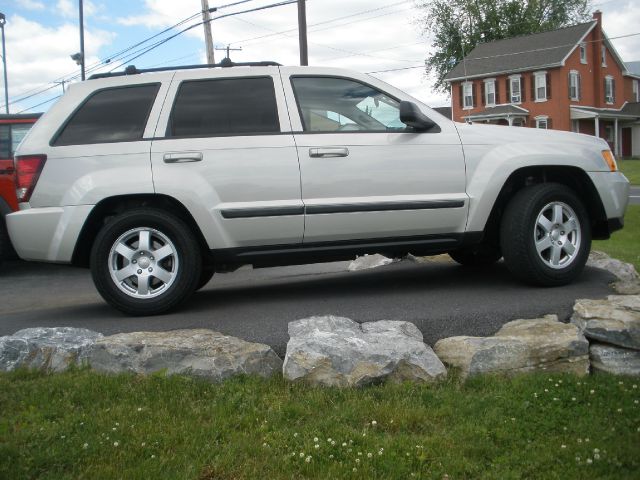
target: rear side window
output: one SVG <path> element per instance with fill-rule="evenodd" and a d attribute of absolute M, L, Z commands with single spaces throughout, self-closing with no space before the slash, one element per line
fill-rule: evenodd
<path fill-rule="evenodd" d="M 169 123 L 167 135 L 171 137 L 199 137 L 275 133 L 280 132 L 280 127 L 273 81 L 270 77 L 260 78 L 217 79 L 190 81 L 183 82 L 178 91 Z"/>
<path fill-rule="evenodd" d="M 72 116 L 54 142 L 55 146 L 134 141 L 142 139 L 146 123 L 154 101 L 160 86 L 159 84 L 142 85 L 114 88 L 98 91 L 87 99 L 84 103 Z"/>

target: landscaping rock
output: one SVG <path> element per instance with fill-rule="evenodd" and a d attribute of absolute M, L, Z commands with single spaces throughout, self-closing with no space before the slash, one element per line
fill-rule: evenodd
<path fill-rule="evenodd" d="M 145 332 L 123 333 L 103 338 L 94 344 L 88 353 L 88 361 L 95 370 L 110 373 L 131 372 L 141 374 L 148 374 L 164 370 L 169 374 L 183 374 L 204 378 L 210 381 L 219 381 L 237 374 L 252 374 L 268 377 L 282 369 L 282 361 L 268 345 L 253 343 L 206 329 L 194 330 L 178 330 L 166 332 Z"/>
<path fill-rule="evenodd" d="M 640 350 L 640 295 L 610 295 L 604 300 L 579 299 L 574 305 L 574 313 L 571 319 L 572 323 L 578 326 L 587 338 L 605 343 L 633 349 Z"/>
<path fill-rule="evenodd" d="M 424 344 L 421 332 L 411 322 L 397 321 L 379 321 L 360 324 L 348 318 L 329 316 L 318 316 L 290 322 L 288 329 L 290 337 L 287 347 L 283 371 L 286 379 L 328 386 L 360 386 L 385 380 L 430 382 L 446 376 L 446 369 L 430 347 Z"/>
<path fill-rule="evenodd" d="M 610 285 L 616 293 L 623 295 L 636 295 L 640 294 L 640 280 L 629 281 L 620 280 L 615 282 Z"/>
<path fill-rule="evenodd" d="M 598 268 L 606 270 L 615 275 L 618 279 L 626 281 L 632 281 L 639 278 L 638 273 L 633 265 L 611 257 L 605 253 L 597 251 L 592 251 L 590 254 L 587 262 L 587 266 Z"/>
<path fill-rule="evenodd" d="M 492 337 L 480 337 L 460 336 L 439 340 L 434 347 L 434 351 L 445 364 L 459 368 L 464 377 L 481 373 L 504 373 L 511 374 L 536 370 L 559 372 L 570 372 L 580 375 L 586 375 L 589 369 L 588 342 L 576 326 L 559 322 L 556 315 L 547 315 L 542 318 L 526 320 L 516 320 L 506 324 Z"/>
<path fill-rule="evenodd" d="M 640 351 L 603 344 L 594 343 L 590 345 L 590 355 L 592 370 L 605 372 L 617 375 L 627 375 L 640 376 Z"/>
<path fill-rule="evenodd" d="M 81 363 L 85 357 L 87 349 L 97 340 L 101 338 L 103 334 L 82 328 L 61 327 L 53 328 L 30 328 L 21 330 L 10 336 L 0 337 L 0 371 L 12 371 L 18 368 L 24 368 L 58 372 L 66 370 L 69 366 Z"/>
<path fill-rule="evenodd" d="M 394 263 L 394 260 L 386 257 L 380 254 L 374 254 L 372 255 L 366 255 L 358 257 L 354 260 L 349 263 L 348 267 L 348 271 L 356 271 L 374 268 Z"/>

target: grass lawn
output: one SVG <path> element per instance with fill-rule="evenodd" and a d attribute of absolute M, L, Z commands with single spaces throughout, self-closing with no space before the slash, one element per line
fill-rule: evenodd
<path fill-rule="evenodd" d="M 629 205 L 625 217 L 625 225 L 623 229 L 617 232 L 613 233 L 609 240 L 601 241 L 593 241 L 592 249 L 603 251 L 614 257 L 627 262 L 633 263 L 638 271 L 640 271 L 640 205 Z"/>
<path fill-rule="evenodd" d="M 618 164 L 619 168 L 629 180 L 632 185 L 640 185 L 640 159 L 618 160 Z"/>
<path fill-rule="evenodd" d="M 450 478 L 533 479 L 639 478 L 640 466 L 640 380 L 602 375 L 583 378 L 567 375 L 534 374 L 507 379 L 489 376 L 462 383 L 453 378 L 436 385 L 390 384 L 360 389 L 341 390 L 288 384 L 280 378 L 267 381 L 255 378 L 238 378 L 216 385 L 181 377 L 103 376 L 83 369 L 56 375 L 20 372 L 0 376 L 0 478 L 15 480 L 25 478 L 62 479 L 66 478 L 243 479 L 347 478 L 368 479 Z"/>

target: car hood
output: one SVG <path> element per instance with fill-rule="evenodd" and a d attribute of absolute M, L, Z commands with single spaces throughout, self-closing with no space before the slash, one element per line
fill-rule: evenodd
<path fill-rule="evenodd" d="M 609 149 L 609 146 L 605 140 L 589 135 L 556 130 L 550 130 L 520 127 L 511 127 L 496 125 L 455 123 L 463 145 L 492 145 L 512 143 L 547 143 L 576 144 L 598 149 Z"/>

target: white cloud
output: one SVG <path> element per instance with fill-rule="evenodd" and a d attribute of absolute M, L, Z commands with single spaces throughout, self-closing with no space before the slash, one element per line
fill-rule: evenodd
<path fill-rule="evenodd" d="M 9 20 L 12 28 L 6 30 L 7 68 L 10 100 L 20 97 L 22 93 L 34 89 L 42 88 L 45 83 L 60 77 L 80 72 L 69 56 L 79 50 L 79 42 L 77 25 L 68 23 L 55 27 L 47 27 L 18 15 L 13 15 Z M 85 33 L 85 46 L 87 65 L 99 61 L 97 53 L 102 46 L 109 44 L 113 36 L 109 31 L 87 29 Z M 19 105 L 11 105 L 10 108 L 13 113 L 43 100 L 57 89 L 54 88 L 43 97 L 36 97 L 26 100 Z M 2 85 L 2 94 L 0 98 L 4 98 L 4 90 Z"/>
<path fill-rule="evenodd" d="M 46 7 L 44 3 L 40 1 L 36 0 L 16 0 L 17 6 L 24 9 L 29 10 L 37 11 L 44 10 Z"/>
<path fill-rule="evenodd" d="M 616 9 L 609 12 L 603 12 L 603 28 L 609 38 L 627 35 L 639 32 L 638 25 L 640 25 L 640 9 L 635 1 L 630 1 L 618 5 Z M 616 50 L 625 62 L 640 60 L 640 36 L 637 35 L 611 40 Z"/>
<path fill-rule="evenodd" d="M 79 14 L 79 6 L 78 1 L 68 0 L 58 0 L 53 11 L 59 15 L 66 18 L 78 18 Z M 104 10 L 104 6 L 100 4 L 96 4 L 89 0 L 83 0 L 83 16 L 87 17 L 94 16 L 99 11 Z"/>

